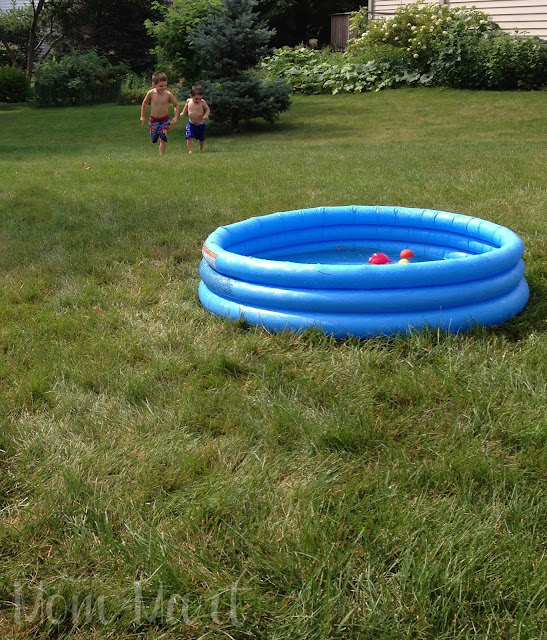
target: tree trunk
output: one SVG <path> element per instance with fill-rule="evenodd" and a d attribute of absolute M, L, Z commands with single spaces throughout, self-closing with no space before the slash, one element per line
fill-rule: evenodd
<path fill-rule="evenodd" d="M 13 65 L 13 66 L 17 67 L 21 66 L 18 63 L 8 42 L 2 39 L 0 41 L 4 46 L 9 57 Z"/>
<path fill-rule="evenodd" d="M 36 34 L 39 18 L 45 4 L 46 0 L 38 0 L 37 4 L 32 0 L 33 16 L 30 29 L 29 36 L 27 58 L 27 77 L 29 81 L 31 80 L 33 71 L 35 48 Z"/>

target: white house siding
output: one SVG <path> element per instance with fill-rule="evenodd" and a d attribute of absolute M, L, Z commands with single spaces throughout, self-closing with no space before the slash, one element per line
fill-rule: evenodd
<path fill-rule="evenodd" d="M 463 6 L 474 6 L 479 10 L 488 14 L 502 29 L 512 32 L 516 30 L 523 31 L 529 35 L 538 36 L 547 40 L 547 0 L 426 0 L 430 2 L 440 2 L 453 8 Z M 373 17 L 389 17 L 393 16 L 397 7 L 403 4 L 412 4 L 414 0 L 369 0 L 369 10 Z"/>
<path fill-rule="evenodd" d="M 12 9 L 13 5 L 11 0 L 0 0 L 0 11 L 6 11 Z M 21 7 L 19 6 L 24 6 L 25 4 L 29 4 L 29 0 L 16 0 L 16 6 Z"/>

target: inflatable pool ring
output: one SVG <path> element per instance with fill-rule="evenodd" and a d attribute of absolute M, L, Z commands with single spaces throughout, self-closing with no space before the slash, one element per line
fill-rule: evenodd
<path fill-rule="evenodd" d="M 199 295 L 203 306 L 216 315 L 260 325 L 271 331 L 301 331 L 312 326 L 338 338 L 398 334 L 429 327 L 459 332 L 478 326 L 500 325 L 522 310 L 527 303 L 529 292 L 524 276 L 523 243 L 514 232 L 502 226 L 475 217 L 436 210 L 378 206 L 339 206 L 281 212 L 253 218 L 218 228 L 204 242 Z M 386 264 L 369 264 L 368 258 L 375 253 L 385 253 L 390 261 Z M 398 262 L 403 253 L 413 259 L 406 263 Z"/>

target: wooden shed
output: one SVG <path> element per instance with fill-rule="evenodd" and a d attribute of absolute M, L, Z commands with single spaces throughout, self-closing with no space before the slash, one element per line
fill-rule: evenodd
<path fill-rule="evenodd" d="M 485 12 L 504 30 L 511 32 L 515 30 L 526 32 L 526 35 L 538 36 L 547 40 L 547 0 L 424 0 L 428 2 L 439 2 L 452 8 L 464 6 L 475 6 L 477 10 Z M 368 7 L 372 18 L 384 17 L 388 18 L 393 16 L 397 7 L 406 4 L 412 4 L 415 0 L 369 0 Z"/>
<path fill-rule="evenodd" d="M 336 50 L 344 50 L 350 37 L 350 19 L 352 15 L 352 12 L 347 12 L 343 13 L 331 14 L 331 31 L 330 46 Z"/>

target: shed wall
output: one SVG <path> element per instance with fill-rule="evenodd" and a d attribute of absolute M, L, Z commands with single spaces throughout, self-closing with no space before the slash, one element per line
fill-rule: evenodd
<path fill-rule="evenodd" d="M 343 13 L 339 14 L 335 14 L 331 16 L 331 38 L 330 43 L 333 48 L 337 50 L 344 50 L 346 47 L 350 36 L 349 29 L 350 25 L 349 24 L 351 13 Z"/>

